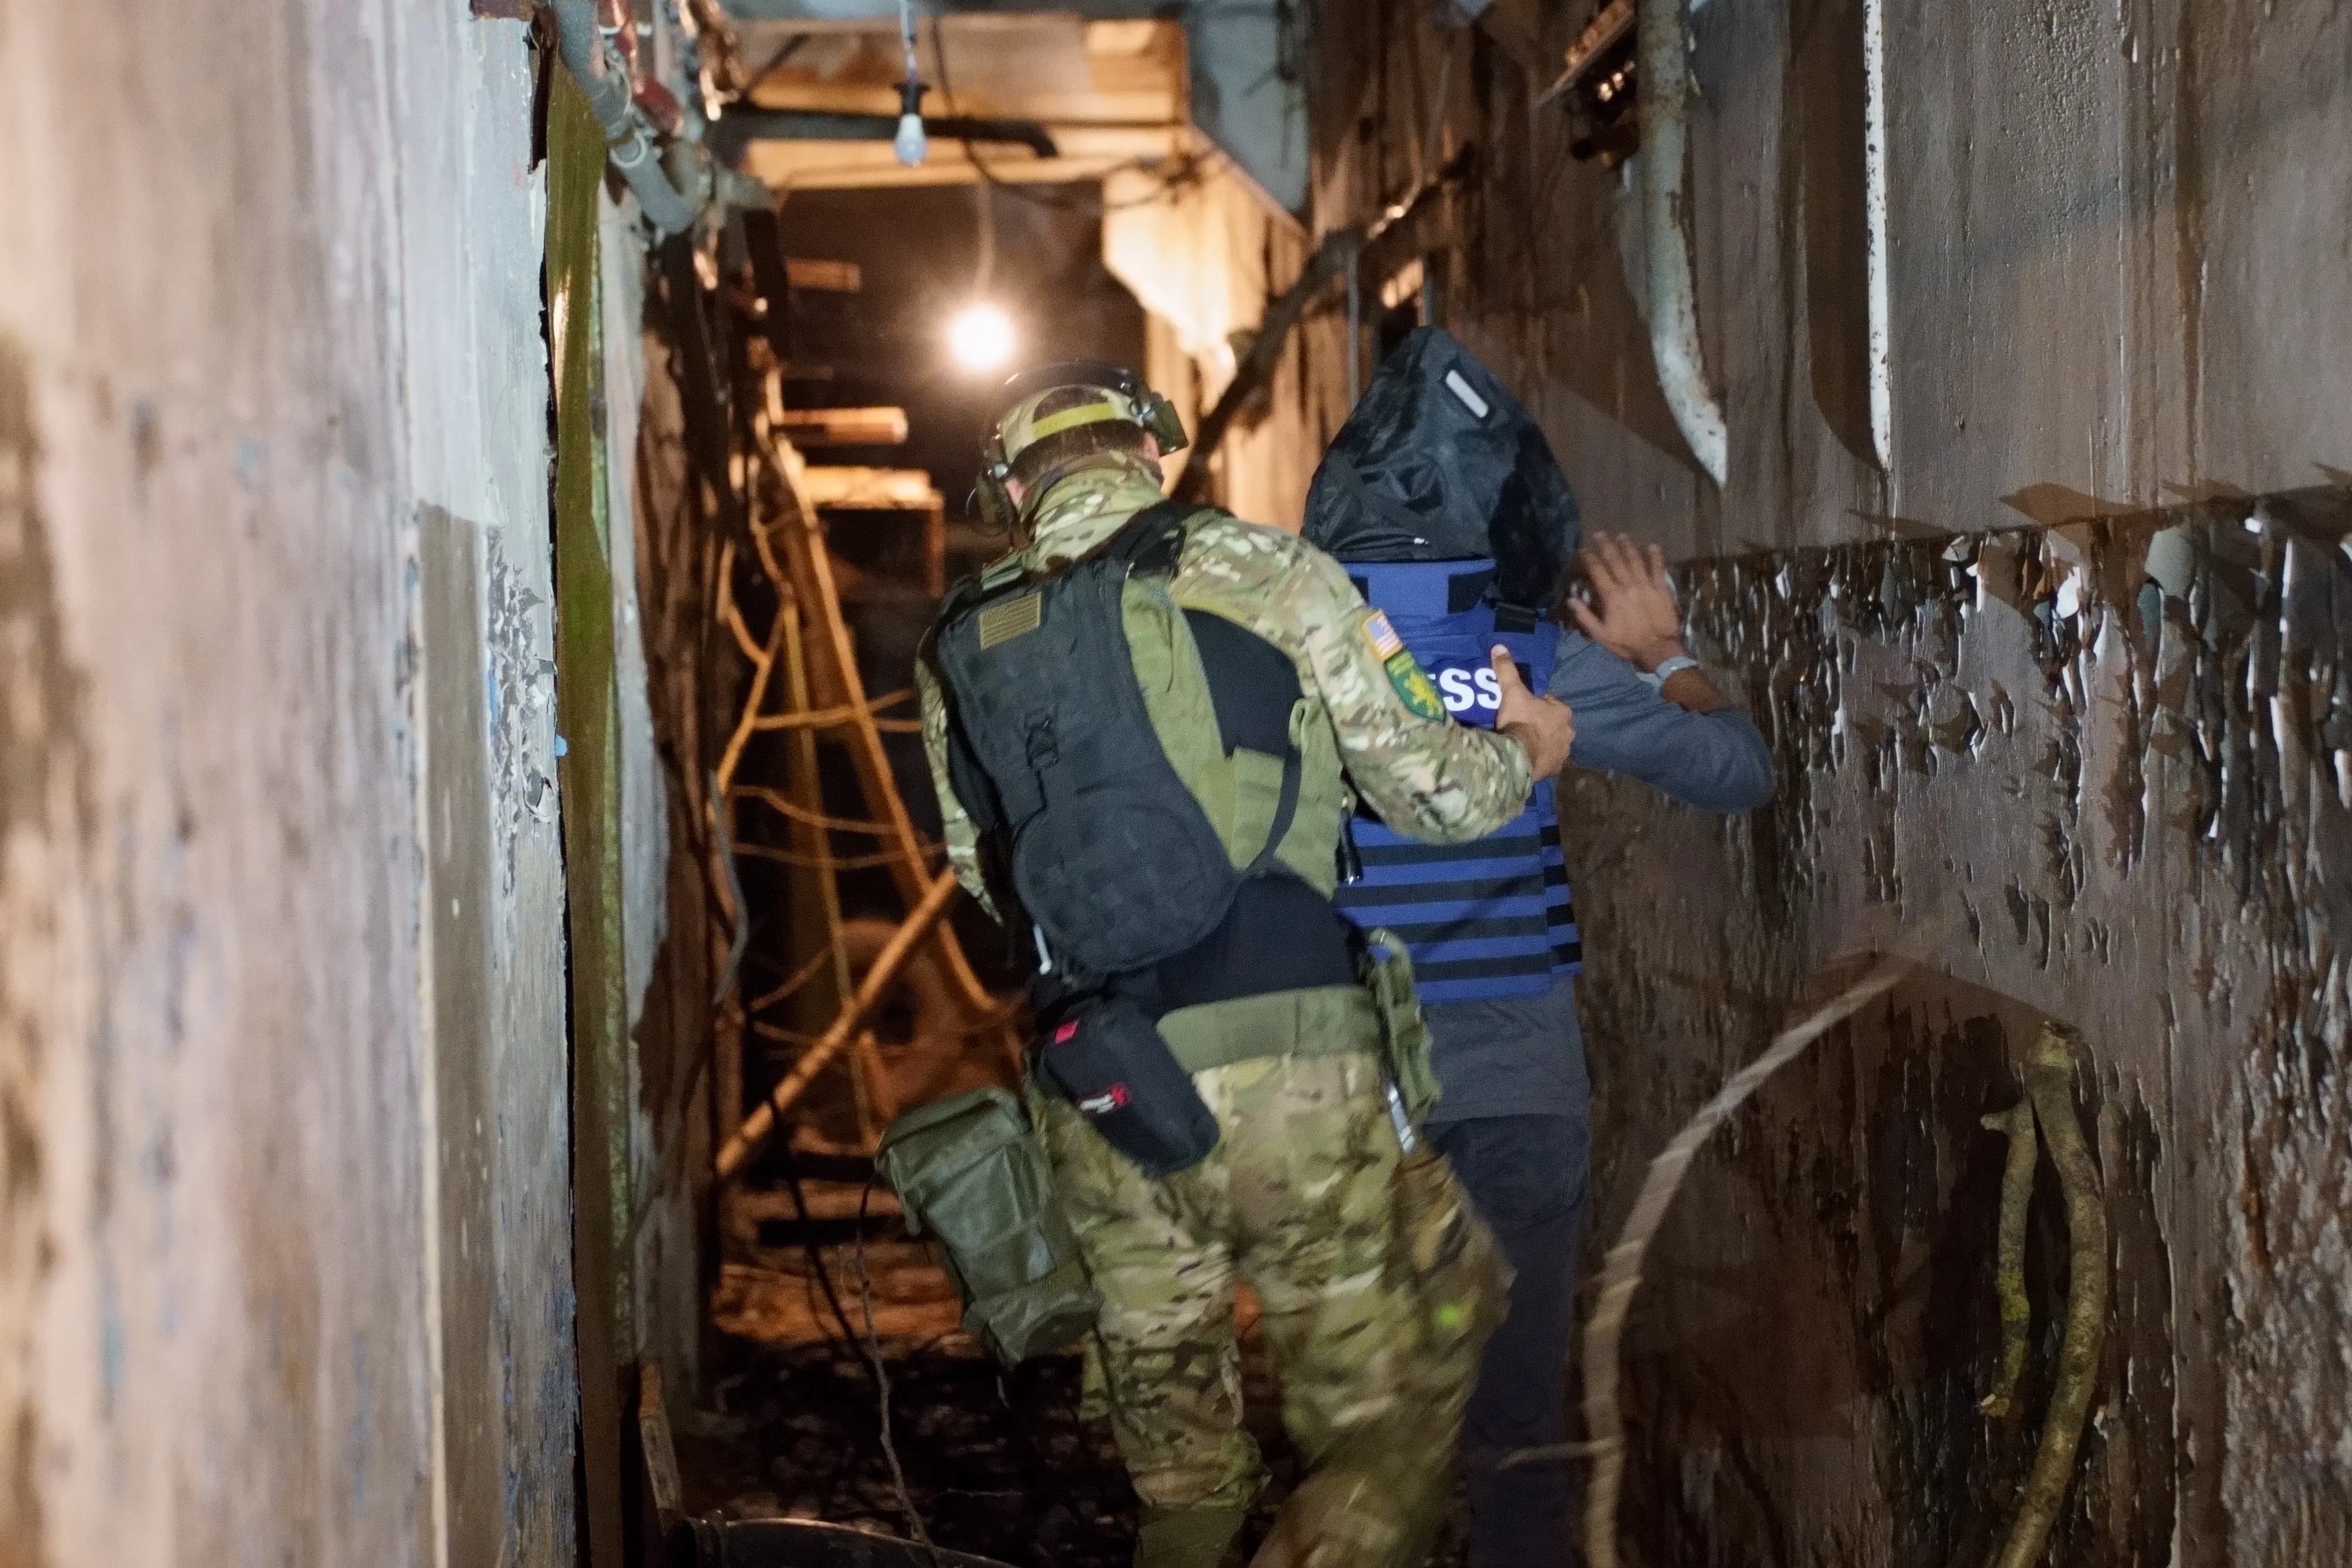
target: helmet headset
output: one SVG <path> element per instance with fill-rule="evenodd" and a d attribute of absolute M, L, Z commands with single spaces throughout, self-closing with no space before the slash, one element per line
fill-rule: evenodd
<path fill-rule="evenodd" d="M 975 499 L 982 520 L 991 528 L 1009 531 L 1021 512 L 1008 489 L 1018 456 L 1041 440 L 1086 424 L 1116 421 L 1137 426 L 1153 438 L 1163 455 L 1183 449 L 1189 441 L 1174 403 L 1150 388 L 1132 370 L 1102 361 L 1072 361 L 1048 364 L 1013 376 L 999 392 L 999 411 L 984 442 Z M 1007 451 L 1004 428 L 1009 413 L 1045 392 L 1070 387 L 1097 388 L 1111 395 L 1055 412 L 1030 424 L 1017 450 Z"/>

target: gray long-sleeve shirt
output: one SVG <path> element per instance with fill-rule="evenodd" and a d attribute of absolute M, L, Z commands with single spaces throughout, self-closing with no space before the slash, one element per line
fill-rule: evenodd
<path fill-rule="evenodd" d="M 1571 766 L 1634 778 L 1688 805 L 1724 813 L 1750 810 L 1769 800 L 1774 784 L 1771 754 L 1747 716 L 1728 708 L 1704 715 L 1688 712 L 1654 693 L 1632 666 L 1575 631 L 1564 631 L 1549 691 L 1572 707 L 1576 731 Z M 1571 980 L 1561 978 L 1547 993 L 1494 1000 L 1433 1004 L 1427 1008 L 1435 1069 L 1444 1092 L 1432 1122 L 1526 1114 L 1587 1115 L 1591 1098 Z"/>

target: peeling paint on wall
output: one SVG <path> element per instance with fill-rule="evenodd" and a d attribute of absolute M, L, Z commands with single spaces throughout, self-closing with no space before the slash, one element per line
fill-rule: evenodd
<path fill-rule="evenodd" d="M 2341 1346 L 2351 1340 L 2352 1080 L 2345 1071 L 2347 962 L 2332 935 L 2352 919 L 2352 822 L 2335 759 L 2352 727 L 2351 489 L 2326 487 L 2014 531 L 1694 563 L 1680 573 L 1696 643 L 1737 679 L 1776 749 L 1782 789 L 1766 811 L 1709 835 L 1631 786 L 1580 779 L 1571 857 L 1594 934 L 1583 998 L 1601 1098 L 1600 1191 L 1614 1192 L 1731 1062 L 1749 1055 L 1807 973 L 1843 946 L 1889 947 L 1941 920 L 1967 935 L 1929 952 L 1948 979 L 1918 978 L 1770 1088 L 1683 1200 L 1630 1375 L 1647 1409 L 1641 1524 L 1654 1562 L 1969 1562 L 1998 1544 L 2033 1435 L 1979 1416 L 1996 1348 L 1990 1260 L 2001 1149 L 1977 1122 L 2018 1098 L 2014 1066 L 2043 1015 L 2079 1026 L 2091 1050 L 2081 1093 L 2106 1175 L 2116 1294 L 2093 1433 L 2056 1547 L 2063 1562 L 2160 1562 L 2202 1496 L 2230 1524 L 2187 1560 L 2333 1561 L 2352 1545 L 2352 1449 L 2334 1438 L 2352 1399 Z M 2063 1221 L 2048 1190 L 2038 1209 L 2030 1281 L 2039 1330 L 2029 1408 L 2044 1396 L 2064 1285 Z M 2210 1366 L 2221 1384 L 2205 1396 L 2179 1386 Z"/>
<path fill-rule="evenodd" d="M 1605 1236 L 1645 1162 L 1841 951 L 1915 952 L 1930 969 L 1770 1089 L 1693 1174 L 1631 1354 L 1638 1437 L 1626 1518 L 1643 1560 L 1664 1563 L 1960 1563 L 1982 1560 L 2012 1510 L 2032 1436 L 1983 1418 L 1997 1322 L 1990 1278 L 2000 1141 L 1977 1123 L 2017 1096 L 2016 1061 L 2045 1016 L 2074 1024 L 2086 1043 L 2076 1091 L 2106 1176 L 2116 1287 L 2105 1370 L 2051 1562 L 2192 1564 L 2352 1561 L 2352 1100 L 2345 1062 L 2352 806 L 2352 559 L 2344 554 L 2352 422 L 2352 12 L 2327 0 L 2255 6 L 1854 4 L 1709 6 L 1694 16 L 1691 202 L 1703 333 L 1732 430 L 1729 484 L 1718 492 L 1692 473 L 1656 392 L 1620 228 L 1623 174 L 1569 156 L 1567 125 L 1531 101 L 1545 84 L 1480 33 L 1459 45 L 1402 0 L 1315 42 L 1316 222 L 1358 221 L 1412 188 L 1435 149 L 1475 142 L 1480 169 L 1431 246 L 1440 319 L 1502 372 L 1543 423 L 1591 524 L 1658 541 L 1678 558 L 1697 651 L 1730 675 L 1775 747 L 1781 788 L 1771 806 L 1735 824 L 1685 814 L 1633 785 L 1576 774 L 1563 799 L 1589 960 L 1580 995 L 1599 1101 L 1594 1182 Z M 1870 410 L 1865 21 L 1884 25 L 1887 443 L 1880 472 Z M 2037 1376 L 2047 1378 L 2065 1270 L 2055 1196 L 2042 1193 L 2028 1251 Z M 1310 385 L 1344 382 L 1334 345 L 1309 338 Z"/>

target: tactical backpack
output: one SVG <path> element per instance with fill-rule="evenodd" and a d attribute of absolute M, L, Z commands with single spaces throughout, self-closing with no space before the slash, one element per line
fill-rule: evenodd
<path fill-rule="evenodd" d="M 1214 827 L 1163 750 L 1131 666 L 1122 601 L 1135 584 L 1163 584 L 1175 574 L 1192 507 L 1166 502 L 1143 509 L 1104 546 L 1048 579 L 978 577 L 951 594 L 938 621 L 934 656 L 950 695 L 949 771 L 956 792 L 983 841 L 1004 845 L 1006 864 L 991 867 L 1043 938 L 1041 960 L 1077 988 L 1144 968 L 1199 944 L 1223 921 L 1243 880 L 1268 865 L 1295 813 L 1299 772 L 1295 750 L 1285 758 L 1284 807 L 1255 862 L 1235 869 Z"/>
<path fill-rule="evenodd" d="M 1169 1011 L 1249 994 L 1353 981 L 1346 928 L 1323 895 L 1276 861 L 1297 814 L 1304 763 L 1289 730 L 1301 695 L 1295 666 L 1278 648 L 1206 612 L 1178 612 L 1170 594 L 1192 508 L 1163 502 L 1142 510 L 1098 549 L 1041 580 L 1009 566 L 958 589 L 939 618 L 932 653 L 948 695 L 950 777 L 980 836 L 987 874 L 1013 928 L 1034 931 L 1041 976 L 1032 988 L 1045 1034 L 1039 1066 L 1100 1134 L 1154 1178 L 1189 1167 L 1215 1147 L 1217 1125 L 1156 1024 Z M 1213 724 L 1232 782 L 1246 752 L 1261 779 L 1279 763 L 1279 782 L 1262 844 L 1230 846 L 1165 748 L 1139 681 L 1129 632 L 1129 610 L 1150 612 L 1168 628 L 1181 677 L 1202 683 L 1197 717 Z"/>

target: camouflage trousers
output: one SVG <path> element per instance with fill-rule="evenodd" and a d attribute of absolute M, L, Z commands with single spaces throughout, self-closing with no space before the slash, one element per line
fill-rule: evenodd
<path fill-rule="evenodd" d="M 1245 1430 L 1234 1316 L 1236 1279 L 1252 1286 L 1279 1378 L 1285 1425 L 1309 1470 L 1255 1560 L 1259 1568 L 1407 1568 L 1423 1559 L 1451 1498 L 1453 1451 L 1481 1348 L 1503 1312 L 1508 1278 L 1485 1229 L 1434 1154 L 1402 1156 L 1370 1040 L 1360 1052 L 1267 1055 L 1196 1072 L 1194 1082 L 1223 1129 L 1220 1145 L 1202 1165 L 1162 1182 L 1147 1179 L 1058 1101 L 1040 1108 L 1059 1189 L 1103 1304 L 1095 1352 L 1115 1436 L 1146 1511 L 1138 1568 L 1218 1568 L 1265 1479 L 1260 1456 Z"/>

